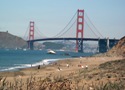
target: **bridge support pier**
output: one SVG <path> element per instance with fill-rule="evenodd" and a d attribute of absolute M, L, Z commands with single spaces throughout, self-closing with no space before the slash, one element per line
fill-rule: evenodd
<path fill-rule="evenodd" d="M 28 46 L 30 50 L 34 50 L 34 43 L 30 41 L 28 42 Z"/>
<path fill-rule="evenodd" d="M 116 45 L 118 41 L 114 39 L 113 40 L 109 40 L 109 49 L 110 49 L 115 45 Z"/>
<path fill-rule="evenodd" d="M 99 51 L 100 53 L 104 53 L 111 49 L 118 41 L 114 39 L 110 40 L 109 39 L 109 38 L 105 39 L 99 39 L 98 46 L 99 44 Z"/>
<path fill-rule="evenodd" d="M 83 40 L 78 40 L 78 52 L 83 52 Z"/>
<path fill-rule="evenodd" d="M 102 53 L 107 52 L 107 39 L 100 39 L 98 43 L 99 45 L 99 53 Z"/>

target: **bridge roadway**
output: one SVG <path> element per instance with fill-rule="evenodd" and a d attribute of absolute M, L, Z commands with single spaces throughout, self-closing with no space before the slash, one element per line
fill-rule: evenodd
<path fill-rule="evenodd" d="M 78 40 L 89 41 L 93 41 L 106 40 L 106 38 L 101 39 L 99 38 L 44 38 L 40 39 L 36 39 L 27 41 L 28 42 L 32 42 L 43 41 L 56 40 Z M 119 41 L 119 39 L 109 39 L 109 41 L 116 40 L 114 41 Z"/>
<path fill-rule="evenodd" d="M 97 41 L 98 42 L 99 52 L 102 53 L 103 53 L 112 48 L 119 40 L 120 39 L 114 39 L 102 38 L 104 39 L 100 38 L 44 38 L 40 39 L 37 39 L 28 41 L 27 40 L 28 44 L 29 47 L 32 51 L 34 47 L 34 42 L 41 41 L 46 41 L 53 40 L 51 41 L 56 40 L 76 40 L 80 41 L 79 45 L 79 49 L 80 48 L 78 52 L 83 52 L 83 41 Z"/>

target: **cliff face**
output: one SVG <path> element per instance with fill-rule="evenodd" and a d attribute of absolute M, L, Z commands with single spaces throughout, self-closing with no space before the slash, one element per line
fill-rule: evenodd
<path fill-rule="evenodd" d="M 120 39 L 120 40 L 112 49 L 107 52 L 107 55 L 114 56 L 124 56 L 125 58 L 125 35 L 124 37 Z"/>
<path fill-rule="evenodd" d="M 27 42 L 21 38 L 10 34 L 7 32 L 0 32 L 0 48 L 7 48 L 11 49 L 20 48 L 26 48 L 27 46 Z"/>

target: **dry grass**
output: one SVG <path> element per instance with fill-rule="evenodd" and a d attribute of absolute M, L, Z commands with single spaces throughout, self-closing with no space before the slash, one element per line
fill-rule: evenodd
<path fill-rule="evenodd" d="M 80 85 L 81 81 L 76 79 L 74 80 L 65 79 L 64 77 L 55 77 L 52 79 L 48 77 L 46 77 L 46 78 L 42 80 L 41 78 L 36 78 L 32 76 L 29 78 L 28 78 L 26 82 L 24 82 L 21 80 L 15 79 L 14 83 L 8 82 L 7 82 L 5 77 L 2 82 L 0 84 L 0 90 L 125 90 L 125 80 L 121 79 L 120 79 L 116 81 L 110 82 L 112 81 L 105 82 L 101 81 L 94 83 L 96 82 L 93 82 L 90 84 L 83 83 L 81 84 Z"/>

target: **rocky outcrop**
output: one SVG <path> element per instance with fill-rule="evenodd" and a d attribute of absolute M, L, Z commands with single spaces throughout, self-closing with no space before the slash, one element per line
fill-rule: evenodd
<path fill-rule="evenodd" d="M 116 45 L 110 50 L 106 53 L 107 55 L 114 56 L 121 56 L 125 57 L 125 36 L 123 37 L 122 37 Z"/>
<path fill-rule="evenodd" d="M 18 48 L 26 48 L 27 46 L 27 42 L 21 38 L 13 35 L 7 32 L 0 32 L 0 48 L 4 49 L 5 48 L 13 49 Z"/>

